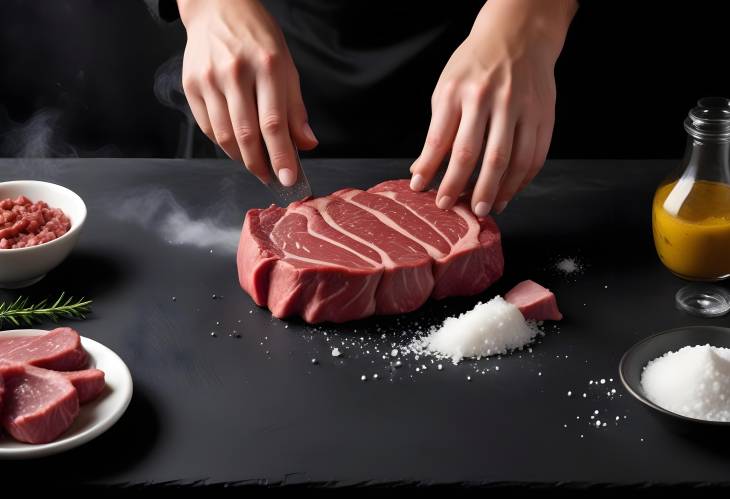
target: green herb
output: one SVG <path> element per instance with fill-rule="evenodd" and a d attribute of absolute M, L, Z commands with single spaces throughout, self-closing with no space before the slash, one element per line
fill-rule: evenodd
<path fill-rule="evenodd" d="M 34 304 L 28 304 L 28 297 L 19 297 L 9 305 L 5 303 L 0 303 L 0 325 L 7 321 L 16 326 L 21 326 L 21 322 L 26 325 L 31 325 L 36 322 L 46 320 L 57 322 L 62 318 L 84 319 L 86 315 L 90 310 L 91 300 L 86 300 L 83 298 L 76 300 L 72 297 L 65 298 L 62 292 L 57 300 L 50 305 L 46 299 Z"/>

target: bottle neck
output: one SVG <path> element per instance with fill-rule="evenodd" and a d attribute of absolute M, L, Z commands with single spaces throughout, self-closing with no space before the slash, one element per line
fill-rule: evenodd
<path fill-rule="evenodd" d="M 703 140 L 690 136 L 688 142 L 685 157 L 685 175 L 690 175 L 694 178 L 704 180 L 717 181 L 730 184 L 730 141 Z"/>

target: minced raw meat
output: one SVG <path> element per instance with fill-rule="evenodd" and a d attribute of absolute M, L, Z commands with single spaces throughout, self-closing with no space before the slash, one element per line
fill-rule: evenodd
<path fill-rule="evenodd" d="M 71 225 L 69 219 L 61 209 L 49 207 L 47 203 L 43 201 L 33 202 L 26 197 L 21 195 L 14 199 L 8 198 L 0 201 L 0 249 L 9 249 L 29 247 L 52 241 L 66 233 Z"/>

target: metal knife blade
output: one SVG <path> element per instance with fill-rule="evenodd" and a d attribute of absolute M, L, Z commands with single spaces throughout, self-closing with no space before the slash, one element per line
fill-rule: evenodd
<path fill-rule="evenodd" d="M 268 165 L 271 179 L 266 185 L 274 198 L 277 205 L 285 207 L 295 201 L 304 199 L 312 195 L 311 187 L 301 164 L 298 151 L 295 148 L 296 156 L 297 178 L 295 185 L 289 187 L 283 186 L 275 174 L 270 161 L 267 156 Z"/>

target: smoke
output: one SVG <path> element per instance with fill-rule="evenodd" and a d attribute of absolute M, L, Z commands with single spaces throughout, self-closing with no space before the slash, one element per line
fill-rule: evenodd
<path fill-rule="evenodd" d="M 165 106 L 176 110 L 183 114 L 185 120 L 181 123 L 176 158 L 192 158 L 195 127 L 195 123 L 182 86 L 182 67 L 183 59 L 182 55 L 178 54 L 163 63 L 156 71 L 153 91 L 159 102 Z"/>
<path fill-rule="evenodd" d="M 35 112 L 25 123 L 16 123 L 9 119 L 3 110 L 0 120 L 0 130 L 6 130 L 0 134 L 0 156 L 24 158 L 67 157 L 78 157 L 78 153 L 75 148 L 61 139 L 58 132 L 60 128 L 61 110 L 49 108 Z"/>
<path fill-rule="evenodd" d="M 151 188 L 131 194 L 121 201 L 109 206 L 109 210 L 113 216 L 119 219 L 136 222 L 144 228 L 156 232 L 158 236 L 170 244 L 178 246 L 183 245 L 207 249 L 214 249 L 229 253 L 235 253 L 241 229 L 225 222 L 220 215 L 212 217 L 192 218 L 168 190 L 160 188 Z M 233 210 L 214 205 L 208 212 L 223 214 L 239 213 L 238 209 Z"/>

